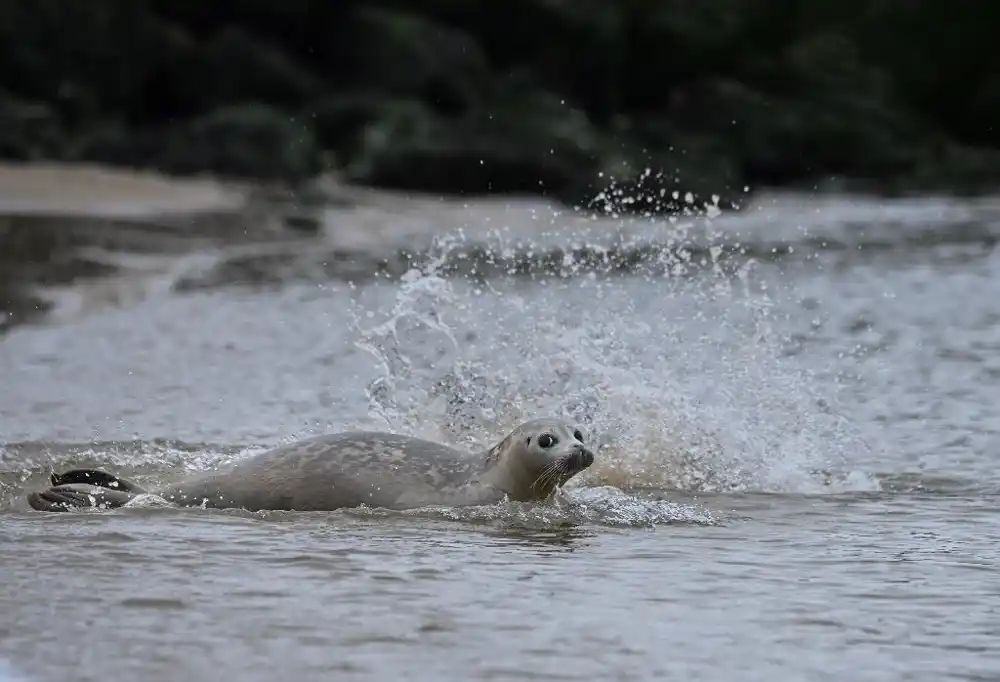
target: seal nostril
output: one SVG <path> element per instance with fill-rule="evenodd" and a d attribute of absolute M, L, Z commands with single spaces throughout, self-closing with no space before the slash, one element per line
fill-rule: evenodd
<path fill-rule="evenodd" d="M 581 469 L 585 469 L 594 463 L 594 456 L 592 452 L 585 448 L 577 448 L 571 456 L 571 461 L 574 468 Z"/>

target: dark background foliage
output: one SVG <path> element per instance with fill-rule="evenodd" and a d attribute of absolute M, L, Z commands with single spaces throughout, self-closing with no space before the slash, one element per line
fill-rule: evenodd
<path fill-rule="evenodd" d="M 649 167 L 661 187 L 737 196 L 745 186 L 813 184 L 833 177 L 878 190 L 991 189 L 1000 173 L 1000 51 L 994 46 L 1000 25 L 1000 5 L 986 2 L 929 0 L 508 0 L 501 2 L 464 0 L 0 0 L 0 156 L 7 158 L 99 161 L 183 173 L 201 172 L 298 182 L 330 168 L 365 184 L 448 192 L 538 192 L 583 203 L 611 181 L 634 182 Z"/>

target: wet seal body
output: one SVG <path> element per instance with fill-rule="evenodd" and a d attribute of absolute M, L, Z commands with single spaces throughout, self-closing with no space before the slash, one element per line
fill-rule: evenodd
<path fill-rule="evenodd" d="M 349 432 L 316 437 L 269 450 L 223 470 L 190 477 L 172 485 L 148 491 L 128 481 L 102 471 L 81 469 L 51 475 L 52 488 L 28 494 L 28 504 L 38 511 L 61 511 L 84 507 L 116 508 L 143 494 L 153 494 L 180 506 L 266 510 L 318 511 L 361 506 L 401 509 L 435 505 L 456 506 L 491 504 L 506 498 L 518 501 L 540 500 L 593 463 L 594 456 L 584 445 L 580 430 L 560 420 L 540 419 L 521 424 L 502 441 L 477 457 L 438 443 L 400 435 L 377 432 Z"/>

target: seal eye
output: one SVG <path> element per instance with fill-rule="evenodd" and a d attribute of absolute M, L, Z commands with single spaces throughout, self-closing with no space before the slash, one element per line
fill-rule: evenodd
<path fill-rule="evenodd" d="M 555 445 L 558 441 L 555 437 L 549 434 L 543 434 L 537 438 L 538 445 L 542 448 L 546 449 L 550 448 Z"/>
<path fill-rule="evenodd" d="M 581 443 L 585 442 L 584 441 L 583 435 L 580 430 L 575 430 L 573 435 L 575 439 Z"/>

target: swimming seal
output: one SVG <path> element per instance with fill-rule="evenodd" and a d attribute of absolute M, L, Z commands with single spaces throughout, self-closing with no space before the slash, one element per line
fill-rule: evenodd
<path fill-rule="evenodd" d="M 517 501 L 541 500 L 594 462 L 594 454 L 584 446 L 580 430 L 557 419 L 538 419 L 521 424 L 503 440 L 478 457 L 426 440 L 383 432 L 348 432 L 316 437 L 266 451 L 220 471 L 197 475 L 159 489 L 148 491 L 127 480 L 98 470 L 78 469 L 51 475 L 52 488 L 27 494 L 29 506 L 39 511 L 62 511 L 82 507 L 117 508 L 142 494 L 153 494 L 177 505 L 216 508 L 240 508 L 252 511 L 267 510 L 319 511 L 361 506 L 402 509 L 434 505 L 457 506 L 492 504 L 506 498 Z"/>

